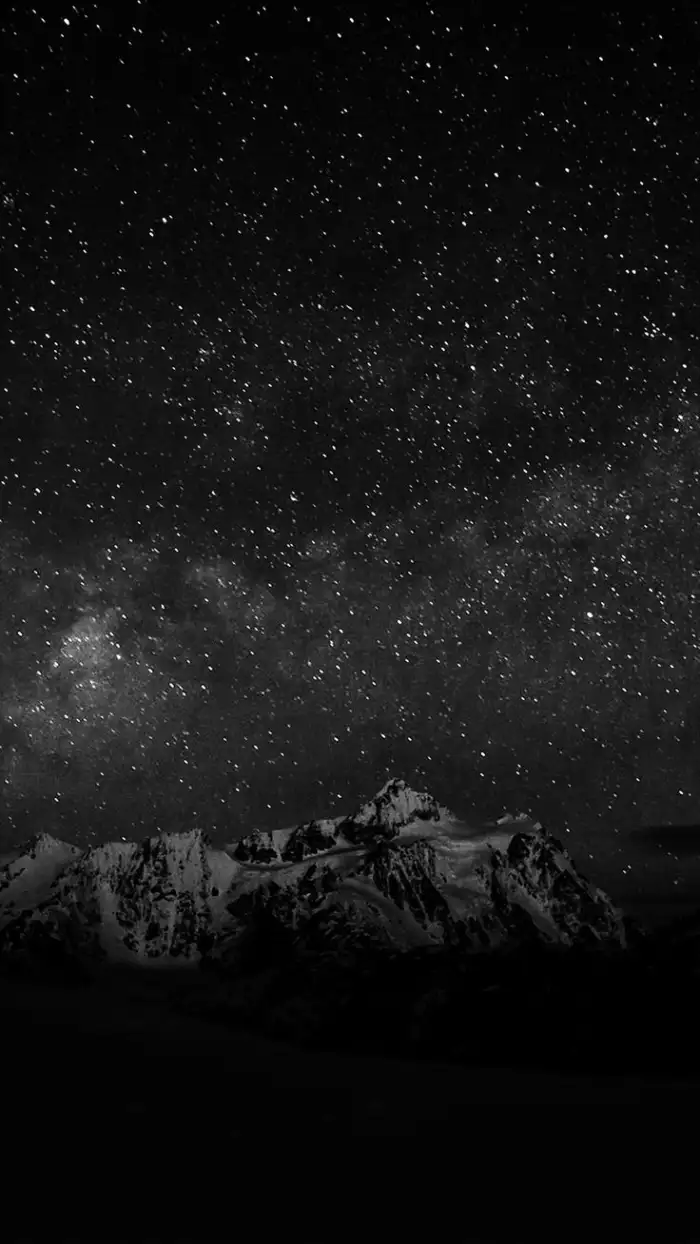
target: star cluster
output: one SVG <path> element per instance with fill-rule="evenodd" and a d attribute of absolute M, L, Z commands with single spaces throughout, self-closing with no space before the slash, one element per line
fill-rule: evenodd
<path fill-rule="evenodd" d="M 226 841 L 254 823 L 270 827 L 348 806 L 395 772 L 476 816 L 531 809 L 614 885 L 688 885 L 694 867 L 672 855 L 640 853 L 632 831 L 641 824 L 697 820 L 700 725 L 697 628 L 700 413 L 694 189 L 697 179 L 697 22 L 692 14 L 566 14 L 543 31 L 527 5 L 491 23 L 456 6 L 273 8 L 237 4 L 234 15 L 178 17 L 158 4 L 14 7 L 3 23 L 5 114 L 0 182 L 6 324 L 0 387 L 0 718 L 5 839 L 42 825 L 77 841 L 198 823 Z"/>

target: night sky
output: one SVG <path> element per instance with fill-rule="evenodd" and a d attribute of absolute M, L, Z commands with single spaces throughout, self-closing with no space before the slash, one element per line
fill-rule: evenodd
<path fill-rule="evenodd" d="M 700 26 L 693 4 L 613 7 L 521 5 L 221 6 L 138 4 L 66 5 L 11 6 L 1 31 L 0 274 L 0 845 L 44 829 L 82 844 L 200 825 L 217 841 L 351 809 L 395 774 L 475 818 L 528 810 L 564 841 L 583 870 L 617 893 L 690 891 L 700 876 L 700 848 L 638 832 L 645 826 L 700 823 L 700 542 L 699 84 Z"/>

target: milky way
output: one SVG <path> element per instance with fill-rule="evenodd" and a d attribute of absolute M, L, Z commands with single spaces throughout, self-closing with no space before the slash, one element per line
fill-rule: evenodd
<path fill-rule="evenodd" d="M 692 207 L 697 179 L 698 28 L 694 18 L 607 18 L 588 30 L 574 14 L 539 32 L 526 13 L 493 26 L 440 4 L 392 16 L 347 5 L 279 13 L 237 4 L 234 18 L 161 15 L 153 5 L 15 8 L 1 30 L 5 113 L 0 181 L 4 317 L 0 435 L 0 735 L 5 843 L 43 826 L 80 843 L 199 823 L 221 839 L 355 806 L 395 773 L 474 817 L 532 810 L 612 887 L 694 885 L 694 866 L 681 854 L 638 845 L 640 826 L 700 821 L 697 541 L 700 429 L 696 227 Z"/>

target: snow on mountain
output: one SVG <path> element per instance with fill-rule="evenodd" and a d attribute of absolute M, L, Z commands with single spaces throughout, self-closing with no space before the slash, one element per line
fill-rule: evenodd
<path fill-rule="evenodd" d="M 246 958 L 257 945 L 282 934 L 308 951 L 340 953 L 371 947 L 393 950 L 448 945 L 478 952 L 525 938 L 566 945 L 596 942 L 626 945 L 623 918 L 607 896 L 583 878 L 560 843 L 527 816 L 506 817 L 476 833 L 426 793 L 415 792 L 403 780 L 392 779 L 353 815 L 307 822 L 287 830 L 251 833 L 223 850 L 215 850 L 201 832 L 168 833 L 136 843 L 110 843 L 84 851 L 44 837 L 0 863 L 0 953 L 22 952 L 36 939 L 57 941 L 75 951 L 129 962 L 157 964 L 195 962 L 205 954 L 233 964 Z"/>
<path fill-rule="evenodd" d="M 36 902 L 25 902 L 23 912 L 13 920 L 4 919 L 6 927 L 0 941 L 5 950 L 21 949 L 42 929 L 87 953 L 93 952 L 115 961 L 176 961 L 199 958 L 215 923 L 218 897 L 225 895 L 238 867 L 225 851 L 214 850 L 200 831 L 178 834 L 164 834 L 135 843 L 113 842 L 81 852 L 74 848 Z M 0 921 L 5 917 L 4 893 L 0 893 Z"/>
<path fill-rule="evenodd" d="M 247 863 L 278 864 L 297 863 L 330 850 L 348 848 L 395 837 L 417 822 L 440 822 L 443 817 L 450 817 L 448 810 L 441 808 L 431 796 L 413 791 L 402 781 L 388 781 L 376 796 L 352 815 L 333 819 L 313 820 L 292 828 L 264 833 L 256 831 L 240 840 L 229 848 L 236 859 Z"/>
<path fill-rule="evenodd" d="M 524 939 L 567 945 L 602 942 L 626 945 L 623 917 L 604 892 L 585 881 L 562 846 L 527 816 L 506 817 L 477 837 L 428 795 L 417 795 L 402 783 L 391 782 L 355 818 L 307 824 L 262 844 L 259 838 L 242 840 L 236 851 L 248 859 L 228 906 L 230 921 L 214 953 L 233 965 L 248 954 L 252 928 L 291 930 L 301 948 L 314 951 L 348 952 L 372 946 L 390 951 L 449 944 L 477 952 Z M 318 845 L 316 854 L 297 863 L 286 862 L 304 845 Z M 274 856 L 260 864 L 259 846 Z M 324 839 L 315 838 L 320 823 Z"/>
<path fill-rule="evenodd" d="M 0 856 L 0 930 L 23 910 L 36 907 L 50 896 L 52 884 L 68 864 L 82 854 L 79 848 L 56 839 L 47 834 L 39 834 L 13 850 Z"/>

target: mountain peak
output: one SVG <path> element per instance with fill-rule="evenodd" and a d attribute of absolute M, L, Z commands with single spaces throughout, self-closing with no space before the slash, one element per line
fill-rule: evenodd
<path fill-rule="evenodd" d="M 440 821 L 441 807 L 428 793 L 413 791 L 403 779 L 391 778 L 375 796 L 351 816 L 341 821 L 344 835 L 352 841 L 364 840 L 368 836 L 391 837 L 413 821 Z"/>
<path fill-rule="evenodd" d="M 45 832 L 40 832 L 26 839 L 15 850 L 33 858 L 43 854 L 47 854 L 62 850 L 74 851 L 79 849 Z"/>
<path fill-rule="evenodd" d="M 403 779 L 391 778 L 373 798 L 351 814 L 330 819 L 311 820 L 289 830 L 265 831 L 255 830 L 238 841 L 232 848 L 232 855 L 239 861 L 254 864 L 281 865 L 297 862 L 331 851 L 393 838 L 409 825 L 416 823 L 437 822 L 445 812 L 429 794 L 413 791 Z"/>

